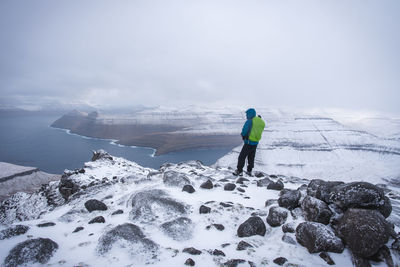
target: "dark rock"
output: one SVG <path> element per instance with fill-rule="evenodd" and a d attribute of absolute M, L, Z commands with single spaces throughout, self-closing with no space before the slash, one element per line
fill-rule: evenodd
<path fill-rule="evenodd" d="M 1 231 L 0 232 L 0 240 L 8 239 L 12 237 L 25 234 L 30 228 L 28 226 L 22 225 L 15 225 Z"/>
<path fill-rule="evenodd" d="M 190 193 L 194 193 L 195 191 L 195 190 L 192 185 L 184 185 L 182 191 L 184 191 Z"/>
<path fill-rule="evenodd" d="M 324 181 L 319 179 L 315 179 L 311 181 L 310 182 L 307 188 L 307 195 L 314 197 L 323 201 L 327 203 L 330 203 L 330 196 L 331 192 L 335 186 L 342 184 L 344 184 L 343 182 L 333 181 Z"/>
<path fill-rule="evenodd" d="M 76 233 L 83 230 L 85 228 L 83 227 L 78 227 L 71 233 Z"/>
<path fill-rule="evenodd" d="M 274 206 L 269 209 L 269 211 L 268 216 L 266 220 L 269 225 L 273 227 L 275 227 L 280 226 L 286 222 L 288 216 L 288 212 L 284 209 L 279 207 Z"/>
<path fill-rule="evenodd" d="M 257 180 L 257 187 L 267 187 L 272 181 L 268 178 L 262 178 L 264 179 Z"/>
<path fill-rule="evenodd" d="M 102 159 L 109 160 L 113 160 L 113 157 L 106 152 L 107 151 L 101 150 L 96 150 L 98 151 L 93 151 L 93 155 L 91 161 L 96 161 Z"/>
<path fill-rule="evenodd" d="M 236 250 L 240 251 L 245 250 L 248 248 L 254 247 L 252 245 L 244 241 L 240 241 L 237 246 Z"/>
<path fill-rule="evenodd" d="M 233 191 L 236 187 L 236 185 L 232 183 L 228 183 L 224 185 L 224 190 L 227 191 Z"/>
<path fill-rule="evenodd" d="M 212 224 L 206 227 L 207 231 L 208 230 L 212 227 L 213 227 L 220 231 L 222 231 L 226 228 L 221 224 Z"/>
<path fill-rule="evenodd" d="M 237 190 L 240 192 L 244 193 L 245 191 L 245 190 L 239 187 L 237 187 Z"/>
<path fill-rule="evenodd" d="M 289 244 L 296 245 L 296 241 L 290 236 L 286 234 L 285 233 L 282 237 L 282 241 Z"/>
<path fill-rule="evenodd" d="M 200 214 L 206 214 L 211 212 L 211 208 L 204 205 L 201 205 L 199 209 Z"/>
<path fill-rule="evenodd" d="M 233 207 L 233 205 L 228 203 L 222 202 L 220 202 L 220 205 L 226 208 L 229 207 Z"/>
<path fill-rule="evenodd" d="M 318 255 L 329 265 L 335 265 L 335 263 L 329 255 L 329 254 L 325 252 L 322 252 Z"/>
<path fill-rule="evenodd" d="M 149 222 L 157 220 L 165 221 L 175 217 L 180 217 L 188 212 L 189 208 L 185 204 L 174 199 L 170 197 L 165 191 L 157 189 L 151 189 L 147 190 L 141 191 L 135 194 L 132 199 L 132 209 L 130 213 L 131 220 L 139 220 L 142 222 Z"/>
<path fill-rule="evenodd" d="M 303 200 L 301 204 L 302 211 L 304 216 L 307 221 L 312 221 L 322 223 L 326 225 L 329 224 L 331 216 L 333 215 L 332 211 L 331 211 L 326 203 L 321 200 L 318 199 L 310 196 L 306 196 Z"/>
<path fill-rule="evenodd" d="M 242 264 L 246 262 L 245 260 L 241 259 L 233 259 L 229 260 L 227 262 L 223 263 L 223 266 L 230 267 L 236 267 L 240 264 Z"/>
<path fill-rule="evenodd" d="M 392 211 L 392 207 L 390 199 L 388 197 L 384 196 L 384 204 L 380 207 L 377 209 L 385 218 L 389 217 Z"/>
<path fill-rule="evenodd" d="M 210 179 L 208 179 L 208 180 L 200 185 L 201 188 L 206 189 L 212 189 L 214 186 Z"/>
<path fill-rule="evenodd" d="M 352 258 L 353 266 L 356 267 L 371 267 L 371 265 L 368 259 L 364 258 L 361 257 L 355 254 L 352 254 Z"/>
<path fill-rule="evenodd" d="M 398 239 L 394 241 L 391 245 L 391 249 L 396 250 L 399 254 L 400 252 L 400 239 Z"/>
<path fill-rule="evenodd" d="M 274 190 L 282 190 L 284 187 L 284 185 L 282 181 L 278 180 L 277 182 L 272 182 L 268 184 L 267 189 Z"/>
<path fill-rule="evenodd" d="M 286 263 L 287 261 L 287 259 L 283 257 L 279 257 L 275 259 L 272 261 L 276 264 L 281 266 L 282 265 Z"/>
<path fill-rule="evenodd" d="M 323 224 L 314 222 L 303 222 L 298 225 L 296 229 L 296 236 L 297 242 L 307 248 L 310 253 L 323 252 L 333 252 L 340 253 L 344 250 L 344 246 L 340 238 L 336 237 L 333 231 L 327 226 Z"/>
<path fill-rule="evenodd" d="M 334 187 L 331 193 L 330 200 L 344 210 L 351 208 L 358 208 L 375 209 L 379 208 L 385 204 L 384 193 L 382 189 L 372 184 L 365 182 L 351 182 L 353 183 L 342 184 Z"/>
<path fill-rule="evenodd" d="M 176 219 L 162 224 L 161 227 L 162 231 L 168 236 L 177 241 L 182 241 L 190 239 L 193 235 L 194 225 L 191 219 L 185 217 L 181 217 Z"/>
<path fill-rule="evenodd" d="M 104 211 L 108 209 L 107 205 L 100 201 L 95 199 L 91 199 L 87 201 L 86 201 L 84 205 L 85 205 L 86 209 L 90 212 L 98 210 L 100 211 Z"/>
<path fill-rule="evenodd" d="M 117 215 L 125 213 L 124 212 L 124 211 L 120 209 L 115 211 L 110 215 Z"/>
<path fill-rule="evenodd" d="M 189 258 L 185 261 L 185 265 L 191 266 L 195 266 L 195 261 L 193 259 Z"/>
<path fill-rule="evenodd" d="M 145 236 L 139 227 L 133 224 L 125 223 L 126 224 L 119 225 L 115 227 L 100 237 L 97 248 L 97 251 L 102 255 L 108 253 L 115 245 L 120 249 L 125 249 L 134 256 L 137 255 L 144 256 L 149 259 L 153 259 L 156 258 L 159 252 L 159 245 L 147 238 Z M 121 244 L 121 239 L 123 241 Z"/>
<path fill-rule="evenodd" d="M 217 256 L 226 256 L 224 252 L 220 250 L 216 249 L 214 249 L 214 252 L 213 250 L 212 255 Z"/>
<path fill-rule="evenodd" d="M 236 182 L 238 184 L 244 184 L 244 182 L 248 182 L 249 180 L 249 179 L 242 177 L 241 177 L 237 179 Z"/>
<path fill-rule="evenodd" d="M 37 227 L 42 227 L 40 228 L 46 227 L 50 227 L 56 225 L 54 222 L 49 222 L 45 223 L 37 224 Z"/>
<path fill-rule="evenodd" d="M 229 244 L 231 243 L 225 243 L 220 246 L 223 248 L 224 248 L 231 245 Z"/>
<path fill-rule="evenodd" d="M 254 216 L 255 217 L 251 217 L 245 221 L 245 222 L 240 225 L 237 231 L 237 235 L 240 237 L 247 237 L 255 235 L 259 235 L 264 236 L 266 232 L 266 227 L 263 221 L 260 217 Z"/>
<path fill-rule="evenodd" d="M 103 216 L 98 216 L 89 221 L 89 224 L 100 223 L 105 223 L 105 220 Z"/>
<path fill-rule="evenodd" d="M 283 194 L 279 197 L 278 202 L 279 206 L 292 210 L 299 206 L 299 202 L 301 195 L 299 191 L 297 190 L 291 190 L 285 189 L 280 192 Z"/>
<path fill-rule="evenodd" d="M 391 253 L 389 249 L 386 245 L 385 245 L 381 247 L 376 254 L 371 257 L 372 260 L 378 262 L 385 261 L 386 265 L 389 267 L 394 267 L 394 263 L 392 257 L 391 258 Z"/>
<path fill-rule="evenodd" d="M 64 173 L 61 178 L 59 184 L 58 189 L 60 193 L 65 200 L 68 200 L 70 196 L 78 192 L 80 189 L 79 185 L 74 182 L 70 177 L 70 174 L 68 173 Z"/>
<path fill-rule="evenodd" d="M 265 177 L 266 176 L 265 173 L 259 171 L 255 171 L 254 174 L 254 176 L 258 178 Z"/>
<path fill-rule="evenodd" d="M 191 247 L 187 248 L 184 248 L 182 252 L 187 253 L 193 255 L 199 255 L 203 253 L 199 250 L 195 248 Z"/>
<path fill-rule="evenodd" d="M 343 240 L 352 252 L 362 257 L 369 257 L 375 254 L 383 245 L 387 243 L 392 231 L 391 227 L 385 219 L 382 214 L 375 210 L 355 209 L 348 209 L 339 222 L 336 229 L 338 234 Z"/>
<path fill-rule="evenodd" d="M 163 177 L 163 181 L 165 185 L 175 187 L 183 187 L 184 185 L 191 184 L 190 180 L 185 174 L 174 171 L 165 171 Z"/>
<path fill-rule="evenodd" d="M 58 244 L 50 239 L 46 238 L 39 238 L 35 239 L 30 239 L 16 245 L 9 253 L 4 262 L 4 266 L 9 267 L 19 266 L 24 265 L 30 265 L 38 263 L 42 264 L 46 264 L 50 259 L 58 248 Z"/>
<path fill-rule="evenodd" d="M 287 223 L 283 225 L 282 226 L 282 231 L 285 233 L 293 233 L 295 232 L 295 228 L 293 223 Z"/>
<path fill-rule="evenodd" d="M 83 174 L 85 173 L 85 169 L 82 168 L 78 170 L 78 173 Z"/>

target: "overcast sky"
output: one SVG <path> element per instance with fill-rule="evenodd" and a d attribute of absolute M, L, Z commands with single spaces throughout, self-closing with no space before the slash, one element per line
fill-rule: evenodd
<path fill-rule="evenodd" d="M 394 0 L 245 0 L 197 0 L 87 1 L 83 0 L 33 1 L 0 0 L 0 76 L 1 104 L 31 101 L 37 103 L 58 102 L 82 102 L 94 105 L 110 105 L 125 106 L 141 104 L 170 106 L 200 104 L 240 105 L 286 107 L 332 107 L 400 112 L 400 0 Z"/>

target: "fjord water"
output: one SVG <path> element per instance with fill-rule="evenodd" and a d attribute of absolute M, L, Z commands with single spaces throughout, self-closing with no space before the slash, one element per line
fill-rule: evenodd
<path fill-rule="evenodd" d="M 28 115 L 14 114 L 0 115 L 0 123 L 1 127 L 0 136 L 0 161 L 27 166 L 37 167 L 41 170 L 49 173 L 60 174 L 66 169 L 74 169 L 82 167 L 85 161 L 89 161 L 92 155 L 92 150 L 103 149 L 115 156 L 119 156 L 138 163 L 143 166 L 158 169 L 163 163 L 167 162 L 176 163 L 189 160 L 199 160 L 208 165 L 215 163 L 215 161 L 226 154 L 231 150 L 225 148 L 188 150 L 157 156 L 153 156 L 154 150 L 149 148 L 135 147 L 129 147 L 112 144 L 110 140 L 88 138 L 76 135 L 69 134 L 64 130 L 51 128 L 50 125 L 60 116 L 33 113 Z"/>

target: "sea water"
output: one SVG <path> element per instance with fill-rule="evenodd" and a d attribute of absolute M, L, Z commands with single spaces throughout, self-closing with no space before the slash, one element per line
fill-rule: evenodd
<path fill-rule="evenodd" d="M 154 156 L 155 150 L 150 148 L 125 146 L 118 145 L 111 140 L 90 138 L 68 133 L 68 131 L 49 127 L 60 115 L 52 115 L 36 113 L 19 115 L 14 114 L 0 115 L 0 161 L 26 166 L 38 167 L 41 170 L 49 173 L 60 174 L 66 169 L 74 170 L 83 166 L 84 162 L 90 161 L 93 150 L 103 149 L 112 155 L 125 158 L 135 162 L 143 166 L 158 169 L 164 162 L 176 163 L 191 160 L 200 160 L 206 165 L 210 165 L 216 162 L 216 160 L 228 153 L 231 150 L 226 148 L 185 150 L 180 152 L 174 152 L 158 156 Z"/>

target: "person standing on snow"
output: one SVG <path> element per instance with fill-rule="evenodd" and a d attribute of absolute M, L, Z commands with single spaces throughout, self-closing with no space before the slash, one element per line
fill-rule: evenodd
<path fill-rule="evenodd" d="M 256 111 L 252 107 L 246 111 L 247 120 L 244 125 L 241 134 L 243 141 L 244 139 L 244 144 L 240 153 L 238 159 L 237 169 L 233 173 L 233 175 L 238 176 L 242 176 L 246 158 L 248 159 L 247 171 L 246 173 L 250 176 L 252 176 L 252 170 L 254 166 L 254 162 L 257 146 L 261 138 L 262 133 L 265 127 L 265 122 L 261 118 L 261 116 L 256 116 Z"/>

